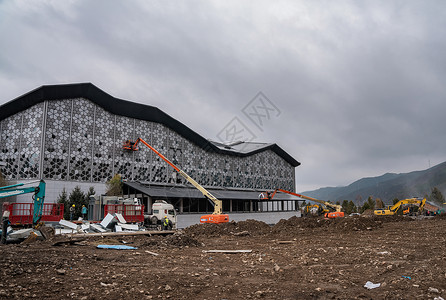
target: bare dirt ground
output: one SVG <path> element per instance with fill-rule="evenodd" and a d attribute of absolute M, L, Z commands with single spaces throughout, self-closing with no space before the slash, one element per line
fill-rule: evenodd
<path fill-rule="evenodd" d="M 26 244 L 0 246 L 0 299 L 240 299 L 435 299 L 446 298 L 446 218 L 415 220 L 400 217 L 374 218 L 357 217 L 334 220 L 293 218 L 281 221 L 273 227 L 257 221 L 250 221 L 220 225 L 211 224 L 191 226 L 178 234 L 167 236 L 143 236 L 119 238 L 92 238 L 73 245 L 53 246 L 62 237 Z M 106 250 L 95 248 L 99 244 L 121 244 L 122 239 L 138 250 Z M 228 254 L 203 252 L 214 249 L 229 250 L 252 250 L 251 253 Z M 382 284 L 378 288 L 367 290 L 363 285 L 368 281 Z M 156 257 L 146 251 L 160 253 Z"/>

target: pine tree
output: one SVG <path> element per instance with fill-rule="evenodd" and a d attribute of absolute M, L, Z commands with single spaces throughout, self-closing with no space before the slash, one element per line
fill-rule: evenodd
<path fill-rule="evenodd" d="M 62 191 L 59 195 L 57 201 L 57 203 L 63 204 L 64 206 L 64 219 L 69 219 L 69 205 L 67 193 L 65 188 L 64 187 Z"/>
<path fill-rule="evenodd" d="M 348 214 L 357 212 L 357 208 L 353 201 L 351 199 L 348 203 L 347 209 L 348 213 Z"/>
<path fill-rule="evenodd" d="M 369 203 L 368 201 L 364 203 L 360 210 L 361 214 L 362 213 L 367 210 L 371 208 Z"/>
<path fill-rule="evenodd" d="M 348 209 L 348 204 L 349 204 L 348 200 L 343 200 L 342 205 L 342 210 L 347 214 L 349 214 Z"/>
<path fill-rule="evenodd" d="M 84 206 L 85 200 L 85 195 L 82 191 L 79 186 L 76 186 L 71 193 L 70 192 L 68 203 L 69 201 L 69 206 L 75 205 L 75 211 L 73 216 L 73 220 L 74 220 L 78 219 L 81 215 L 81 208 L 83 204 Z"/>

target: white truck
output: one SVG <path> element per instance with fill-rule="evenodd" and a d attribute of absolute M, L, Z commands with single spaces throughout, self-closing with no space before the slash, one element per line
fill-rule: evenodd
<path fill-rule="evenodd" d="M 166 215 L 168 218 L 172 223 L 173 228 L 176 228 L 177 220 L 177 216 L 176 211 L 173 205 L 168 203 L 164 200 L 155 200 L 155 203 L 152 204 L 152 214 L 148 215 L 144 214 L 145 224 L 152 225 L 161 225 Z"/>

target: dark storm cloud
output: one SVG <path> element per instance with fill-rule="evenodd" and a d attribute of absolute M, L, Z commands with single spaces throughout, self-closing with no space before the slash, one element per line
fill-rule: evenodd
<path fill-rule="evenodd" d="M 262 1 L 254 3 L 219 1 L 5 1 L 0 3 L 0 37 L 3 43 L 0 58 L 0 104 L 43 84 L 90 81 L 114 96 L 159 107 L 207 138 L 214 139 L 227 122 L 237 116 L 254 131 L 258 141 L 276 142 L 303 164 L 297 168 L 297 183 L 299 191 L 320 186 L 347 184 L 363 176 L 373 176 L 388 172 L 403 172 L 428 167 L 428 159 L 434 164 L 445 160 L 445 91 L 446 65 L 445 51 L 446 5 L 443 1 Z M 260 131 L 243 116 L 242 109 L 261 90 L 281 111 L 280 117 L 265 122 L 264 130 Z"/>

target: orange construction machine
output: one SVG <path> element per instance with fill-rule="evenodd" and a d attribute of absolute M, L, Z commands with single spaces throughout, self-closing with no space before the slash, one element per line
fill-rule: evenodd
<path fill-rule="evenodd" d="M 320 200 L 310 197 L 299 194 L 285 190 L 281 189 L 277 189 L 273 191 L 275 192 L 270 192 L 268 191 L 264 193 L 262 193 L 265 197 L 261 199 L 268 200 L 272 200 L 274 196 L 275 196 L 277 192 L 281 192 L 296 196 L 307 200 L 319 203 L 332 210 L 332 212 L 328 212 L 328 210 L 324 213 L 324 217 L 329 218 L 345 217 L 344 216 L 344 212 L 341 211 L 342 207 L 342 206 L 325 201 Z"/>
<path fill-rule="evenodd" d="M 164 156 L 142 139 L 138 138 L 135 142 L 128 140 L 123 144 L 123 149 L 131 151 L 138 151 L 138 143 L 141 142 L 166 162 L 180 174 L 184 178 L 202 193 L 214 206 L 214 212 L 209 215 L 204 215 L 200 217 L 200 223 L 225 223 L 229 222 L 229 216 L 222 213 L 222 201 L 218 199 L 198 183 L 186 173 L 170 161 Z"/>

